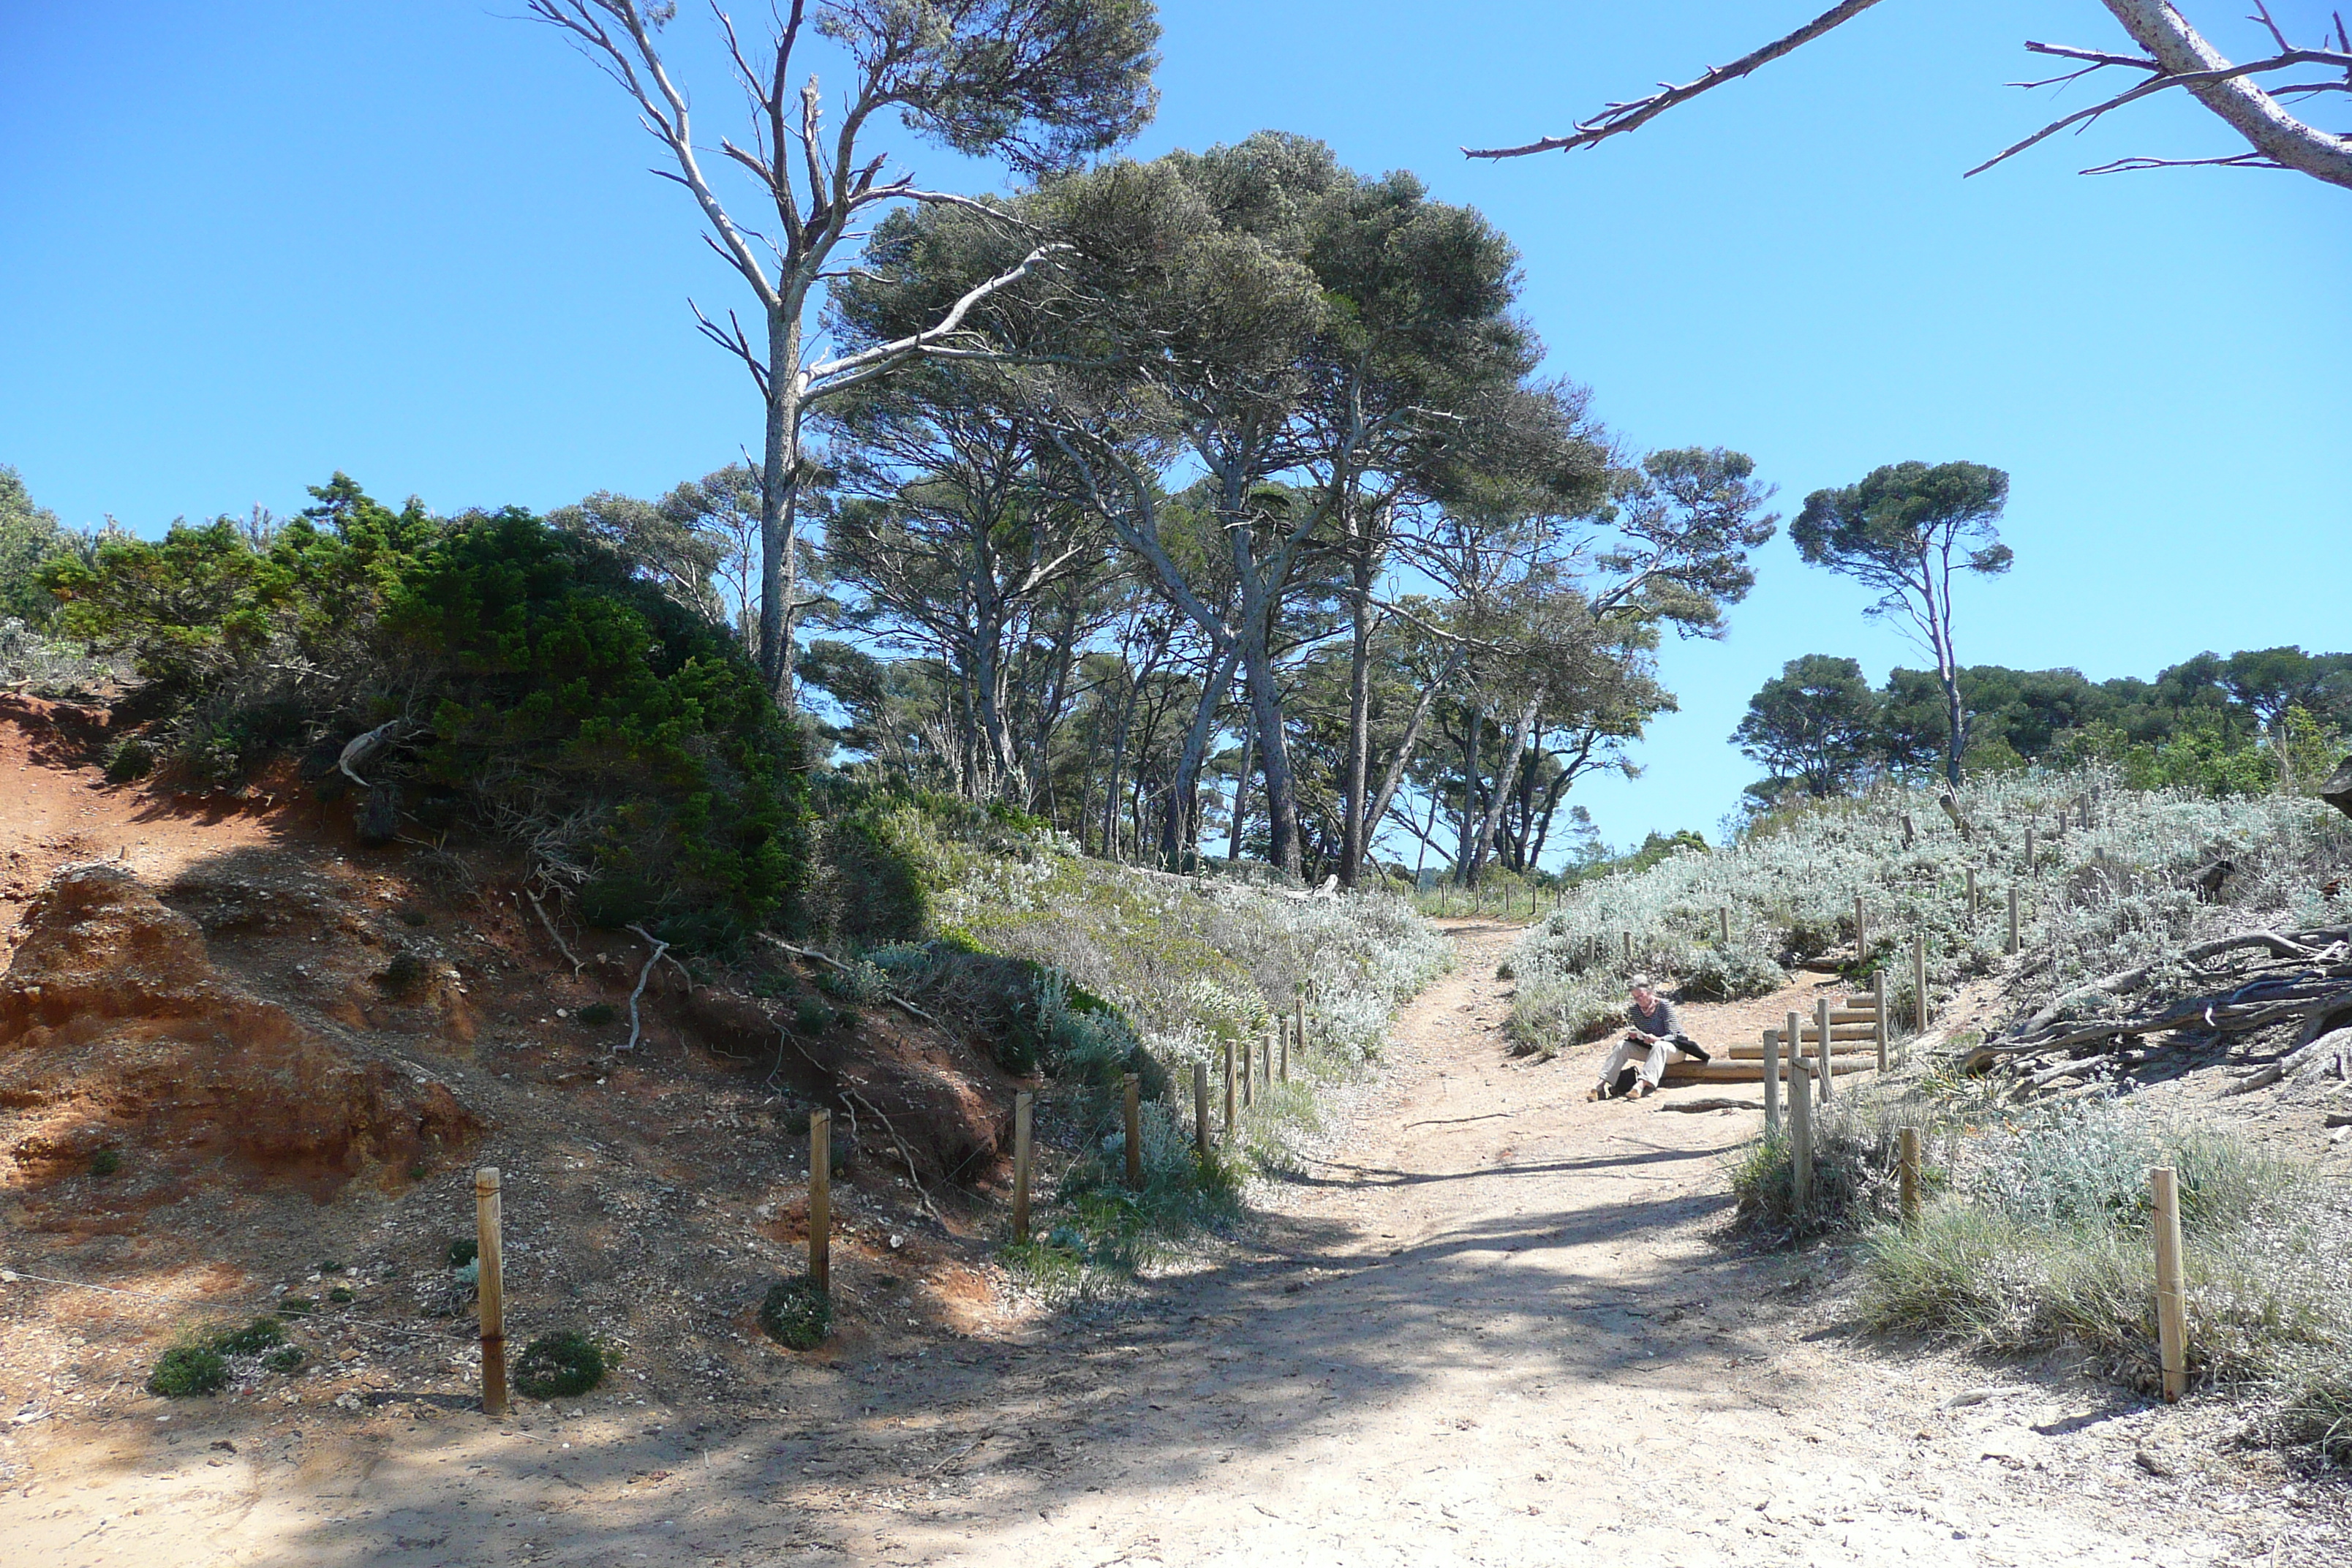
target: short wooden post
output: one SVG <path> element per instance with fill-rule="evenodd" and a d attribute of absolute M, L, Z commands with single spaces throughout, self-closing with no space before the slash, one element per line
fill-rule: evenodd
<path fill-rule="evenodd" d="M 1784 1026 L 1777 1039 L 1767 1035 L 1764 1089 L 1766 1126 L 1768 1135 L 1779 1132 L 1781 1123 L 1781 1083 L 1785 1075 L 1784 1063 L 1797 1052 L 1800 1016 L 1792 1011 L 1786 1013 Z"/>
<path fill-rule="evenodd" d="M 475 1187 L 477 1215 L 477 1253 L 483 1411 L 489 1416 L 503 1415 L 507 1405 L 507 1384 L 503 1322 L 501 1175 L 497 1168 L 487 1167 L 477 1170 Z"/>
<path fill-rule="evenodd" d="M 811 1110 L 810 1125 L 807 1265 L 809 1281 L 820 1292 L 829 1291 L 830 1169 L 830 1111 L 821 1108 Z M 1025 1228 L 1026 1205 L 1025 1160 L 1022 1154 L 1022 1108 L 1016 1100 L 1016 1215 Z"/>
<path fill-rule="evenodd" d="M 1223 1126 L 1226 1142 L 1229 1148 L 1233 1141 L 1237 1119 L 1234 1042 L 1225 1041 L 1223 1051 Z"/>
<path fill-rule="evenodd" d="M 1255 1041 L 1245 1040 L 1239 1043 L 1240 1056 L 1241 1103 L 1244 1110 L 1253 1107 L 1255 1096 L 1255 1058 L 1256 1051 Z"/>
<path fill-rule="evenodd" d="M 1139 1189 L 1145 1184 L 1141 1143 L 1139 1089 L 1140 1075 L 1129 1073 L 1122 1078 L 1124 1149 L 1127 1183 L 1130 1188 Z"/>
<path fill-rule="evenodd" d="M 1924 1034 L 1929 1028 L 1930 1006 L 1927 982 L 1927 945 L 1924 933 L 1915 933 L 1913 947 L 1913 973 L 1916 995 L 1916 1033 Z"/>
<path fill-rule="evenodd" d="M 1882 968 L 1873 974 L 1874 1036 L 1879 1071 L 1885 1072 L 1890 1065 L 1890 1033 L 1885 973 Z"/>
<path fill-rule="evenodd" d="M 2019 890 L 2013 884 L 2007 892 L 2007 925 L 2006 952 L 2011 955 L 2017 954 L 2021 949 Z"/>
<path fill-rule="evenodd" d="M 2157 1279 L 2157 1310 L 2163 1391 L 2167 1402 L 2179 1400 L 2187 1391 L 2186 1340 L 2187 1329 L 2182 1262 L 2182 1245 L 2177 1177 L 2173 1167 L 2156 1167 L 2150 1171 L 2155 1210 L 2153 1225 Z"/>
<path fill-rule="evenodd" d="M 1916 1220 L 1918 1210 L 1920 1134 L 1916 1127 L 1906 1126 L 1898 1129 L 1898 1179 L 1899 1214 L 1906 1223 Z"/>
<path fill-rule="evenodd" d="M 1719 945 L 1726 948 L 1729 947 L 1730 940 L 1727 906 L 1718 906 L 1718 934 Z"/>
<path fill-rule="evenodd" d="M 1901 814 L 1900 823 L 1904 837 L 1904 847 L 1907 849 L 1913 847 L 1915 839 L 1915 830 L 1912 816 L 1907 812 Z"/>
<path fill-rule="evenodd" d="M 1811 1203 L 1813 1170 L 1813 1136 L 1810 1068 L 1800 1056 L 1792 1059 L 1789 1083 L 1789 1109 L 1790 1128 L 1793 1206 L 1796 1218 L 1801 1225 Z"/>
<path fill-rule="evenodd" d="M 1629 967 L 1633 963 L 1633 938 L 1629 931 L 1622 933 L 1623 939 L 1624 961 Z"/>
<path fill-rule="evenodd" d="M 1818 998 L 1816 1016 L 1818 1035 L 1817 1054 L 1821 1077 L 1821 1098 L 1825 1105 L 1832 1097 L 1833 1074 L 1832 1046 L 1832 1008 L 1831 997 L 1825 995 Z"/>
<path fill-rule="evenodd" d="M 1295 994 L 1294 1010 L 1294 1040 L 1298 1049 L 1303 1053 L 1306 1047 L 1307 1033 L 1306 1026 L 1307 1017 L 1304 1000 L 1305 987 L 1302 983 Z"/>
<path fill-rule="evenodd" d="M 1289 1019 L 1285 1018 L 1281 1031 L 1280 1050 L 1277 1077 L 1279 1082 L 1286 1083 L 1289 1079 L 1288 1068 L 1290 1058 L 1292 1033 Z"/>
<path fill-rule="evenodd" d="M 1195 1125 L 1195 1156 L 1204 1163 L 1210 1153 L 1210 1132 L 1207 1065 L 1197 1061 L 1192 1064 L 1192 1094 Z"/>
<path fill-rule="evenodd" d="M 1013 1142 L 1013 1189 L 1012 1204 L 1012 1230 L 1014 1242 L 1024 1243 L 1029 1239 L 1031 1218 L 1031 1183 L 1033 1156 L 1034 1092 L 1018 1090 L 1015 1097 Z M 819 1130 L 816 1118 L 826 1115 L 820 1110 L 812 1119 L 811 1278 L 823 1289 L 823 1259 L 826 1249 L 816 1225 L 821 1211 L 820 1190 L 828 1194 L 822 1206 L 829 1209 L 829 1180 L 821 1190 L 817 1173 L 825 1167 L 816 1152 L 819 1146 Z"/>
<path fill-rule="evenodd" d="M 2034 863 L 2034 828 L 2029 825 L 2024 828 L 2024 840 L 2022 859 L 2024 868 L 2030 872 Z"/>
<path fill-rule="evenodd" d="M 1857 894 L 1854 900 L 1855 958 L 1856 964 L 1866 963 L 1868 951 L 1866 936 L 1866 914 L 1864 896 Z"/>
<path fill-rule="evenodd" d="M 1968 917 L 1972 930 L 1978 918 L 1979 904 L 1978 875 L 1976 868 L 1970 867 L 1966 869 L 1966 901 Z"/>

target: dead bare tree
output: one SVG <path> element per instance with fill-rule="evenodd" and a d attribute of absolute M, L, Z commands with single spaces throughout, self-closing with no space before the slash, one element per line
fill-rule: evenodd
<path fill-rule="evenodd" d="M 802 474 L 801 426 L 809 406 L 930 353 L 985 351 L 966 322 L 976 305 L 1045 264 L 1061 247 L 1040 242 L 1009 269 L 973 286 L 927 328 L 830 358 L 814 349 L 809 313 L 840 247 L 863 237 L 858 226 L 888 203 L 950 204 L 1019 221 L 971 198 L 918 188 L 911 176 L 884 179 L 887 159 L 860 144 L 877 115 L 893 109 L 913 131 L 966 153 L 994 153 L 1030 174 L 1061 167 L 1124 141 L 1150 119 L 1158 26 L 1149 0 L 935 0 L 919 6 L 881 0 L 793 0 L 765 45 L 749 53 L 726 13 L 713 10 L 752 116 L 749 146 L 722 138 L 716 151 L 743 172 L 776 217 L 772 236 L 737 221 L 708 175 L 694 139 L 688 95 L 671 76 L 654 38 L 677 11 L 662 0 L 528 0 L 528 12 L 561 30 L 630 97 L 672 166 L 653 171 L 689 192 L 708 226 L 704 239 L 750 286 L 762 320 L 750 330 L 730 309 L 722 324 L 694 306 L 700 331 L 743 363 L 765 403 L 760 494 L 761 582 L 758 663 L 780 702 L 792 703 L 786 576 Z M 794 56 L 806 29 L 847 54 L 852 79 L 839 128 L 827 135 L 818 77 L 794 87 Z"/>
<path fill-rule="evenodd" d="M 2283 100 L 2352 91 L 2352 37 L 2340 13 L 2334 13 L 2335 38 L 2313 48 L 2292 45 L 2263 0 L 2256 0 L 2254 17 L 2271 35 L 2275 54 L 2235 64 L 2223 57 L 2168 0 L 2100 0 L 2143 52 L 2138 55 L 2028 41 L 2028 51 L 2081 63 L 2080 68 L 2043 80 L 2011 84 L 2030 88 L 2066 84 L 2110 68 L 2142 74 L 2135 85 L 2095 104 L 2055 121 L 1969 171 L 1972 176 L 2064 130 L 2085 125 L 2116 110 L 2174 87 L 2186 91 L 2249 142 L 2252 151 L 2229 156 L 2192 159 L 2131 157 L 2084 169 L 2084 174 L 2159 167 L 2210 165 L 2292 170 L 2352 190 L 2352 137 L 2318 129 L 2289 112 Z M 1879 0 L 1843 0 L 1792 32 L 1682 85 L 1665 85 L 1648 97 L 1608 104 L 1566 133 L 1512 147 L 1464 150 L 1472 158 L 1498 159 L 1587 147 L 1628 132 L 1725 82 L 1744 77 L 1872 8 Z M 2267 85 L 2254 79 L 2314 66 L 2343 74 Z"/>

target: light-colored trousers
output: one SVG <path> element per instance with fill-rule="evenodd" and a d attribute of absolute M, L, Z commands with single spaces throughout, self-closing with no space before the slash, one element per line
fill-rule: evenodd
<path fill-rule="evenodd" d="M 1607 1059 L 1599 1080 L 1604 1089 L 1612 1087 L 1623 1068 L 1638 1058 L 1646 1058 L 1639 1070 L 1640 1078 L 1654 1089 L 1660 1084 L 1665 1067 L 1676 1053 L 1676 1048 L 1669 1040 L 1662 1038 L 1647 1046 L 1627 1037 L 1619 1041 Z"/>

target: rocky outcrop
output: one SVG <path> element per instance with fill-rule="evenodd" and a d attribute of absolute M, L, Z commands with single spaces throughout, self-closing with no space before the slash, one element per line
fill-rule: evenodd
<path fill-rule="evenodd" d="M 164 905 L 127 868 L 105 862 L 64 867 L 26 910 L 22 938 L 0 987 L 0 1101 L 12 1121 L 9 1154 L 26 1176 L 84 1165 L 98 1147 L 134 1143 L 148 1156 L 184 1169 L 220 1157 L 305 1182 L 322 1198 L 354 1177 L 464 1147 L 482 1132 L 482 1121 L 434 1074 L 395 1057 L 373 1054 L 236 984 L 213 965 L 199 925 Z"/>

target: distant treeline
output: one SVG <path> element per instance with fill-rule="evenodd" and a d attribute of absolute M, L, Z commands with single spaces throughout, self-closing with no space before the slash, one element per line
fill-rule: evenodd
<path fill-rule="evenodd" d="M 2021 670 L 1990 664 L 1964 668 L 1958 677 L 1967 719 L 1964 760 L 1974 773 L 2109 761 L 2138 787 L 2185 786 L 2221 795 L 2311 786 L 2342 752 L 2352 725 L 2352 653 L 2310 653 L 2285 647 L 2221 655 L 2207 651 L 2164 669 L 2152 680 L 2128 677 L 2094 682 L 2075 669 Z M 1833 795 L 1879 777 L 1925 777 L 1939 765 L 1950 727 L 1943 694 L 1932 672 L 1897 668 L 1875 689 L 1852 658 L 1812 654 L 1790 662 L 1755 695 L 1733 740 L 1771 773 L 1748 791 L 1752 802 L 1766 806 L 1793 794 Z"/>

